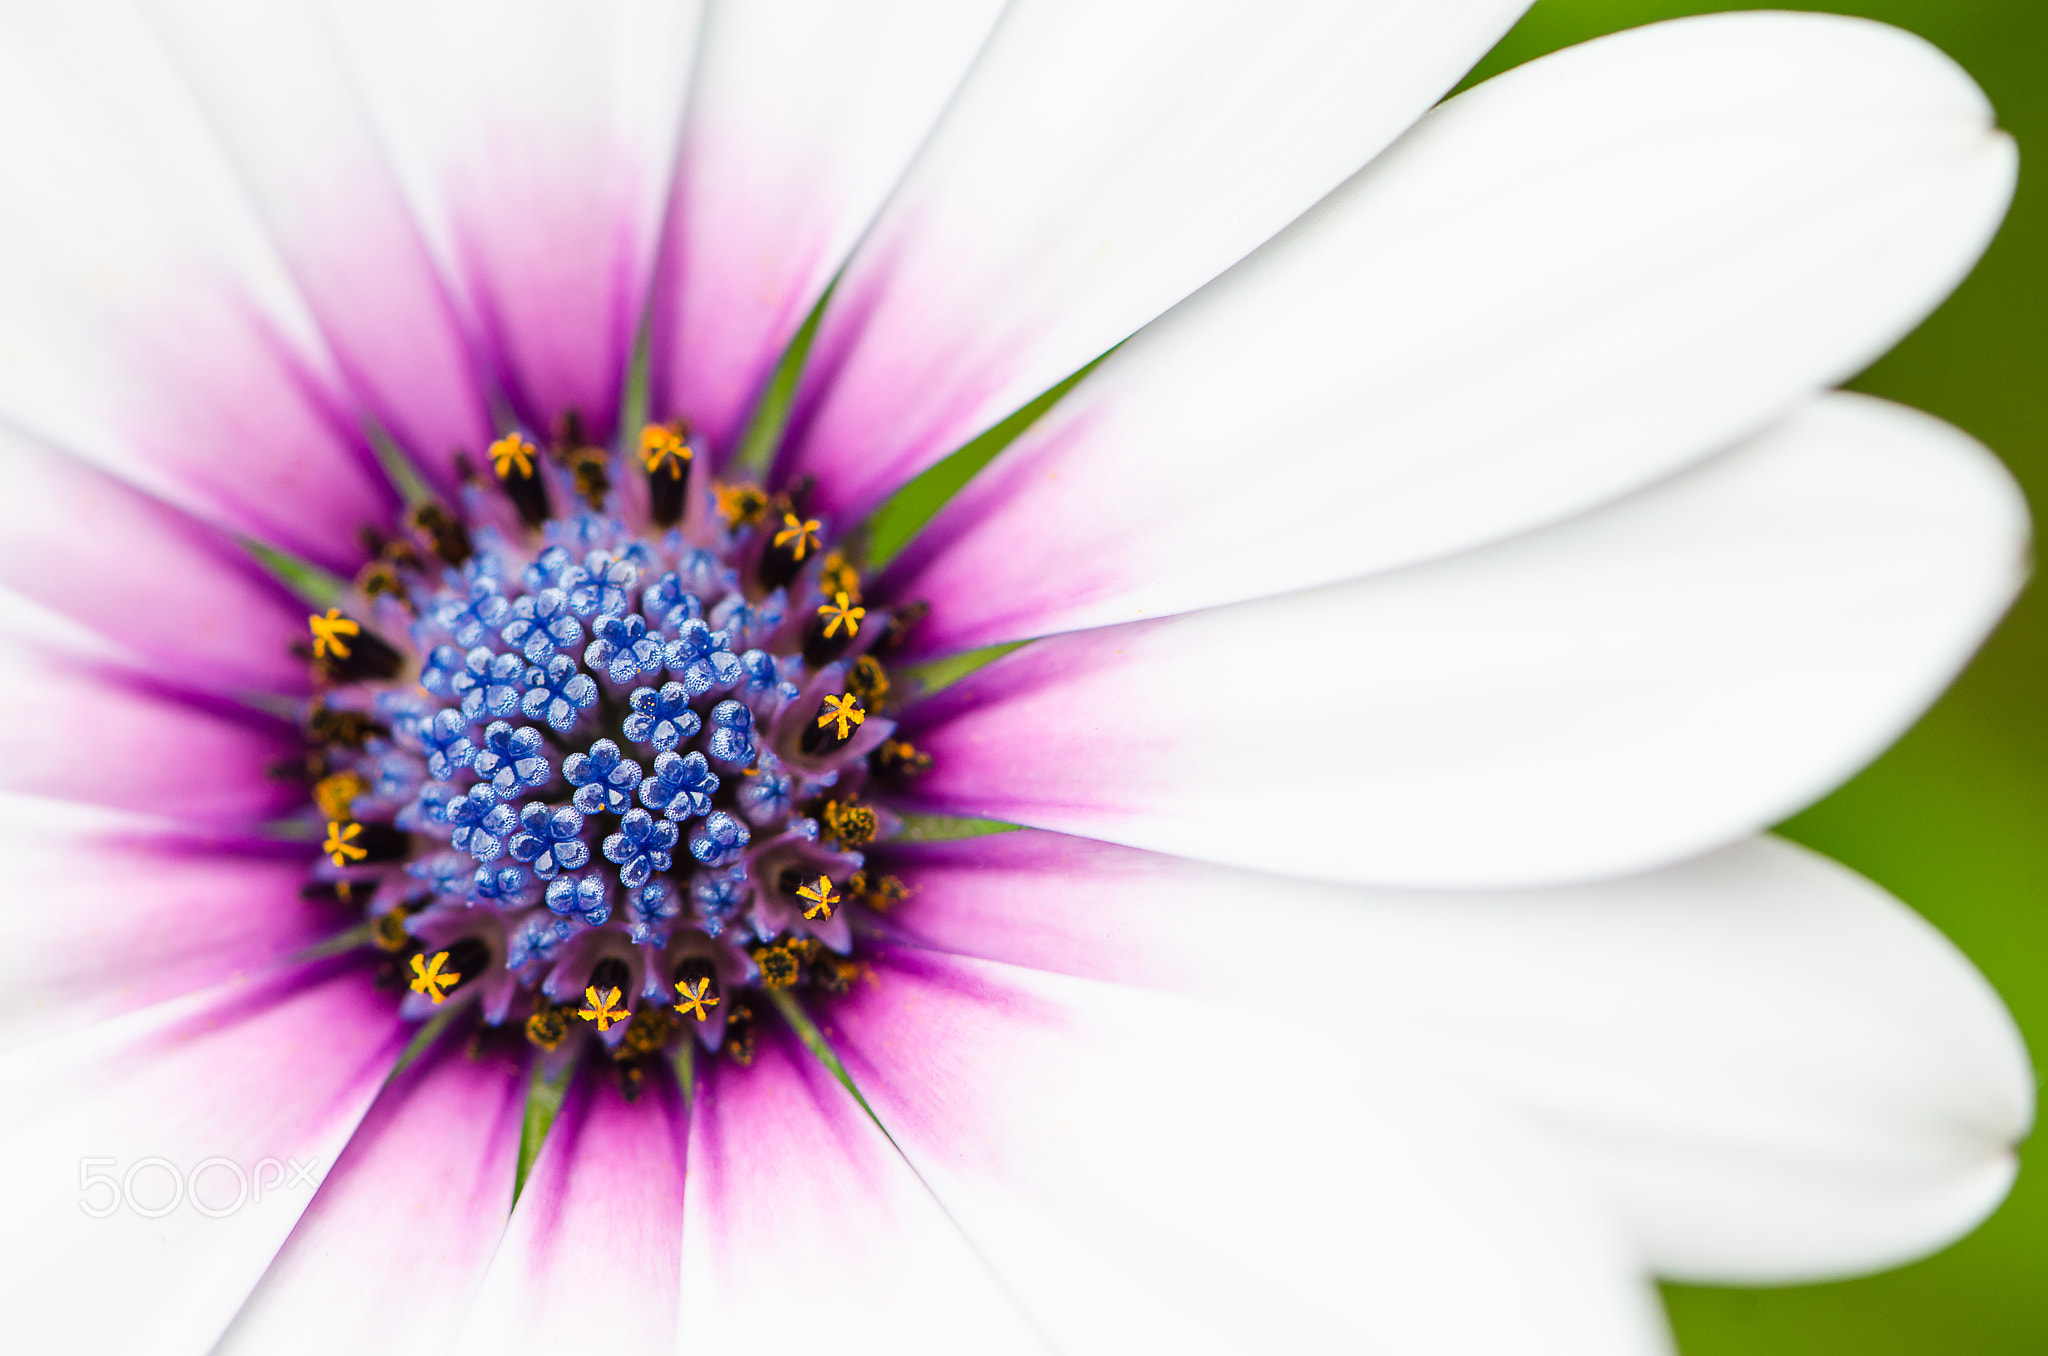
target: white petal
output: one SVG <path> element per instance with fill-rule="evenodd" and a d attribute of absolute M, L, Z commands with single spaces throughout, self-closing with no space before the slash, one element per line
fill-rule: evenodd
<path fill-rule="evenodd" d="M 680 413 L 705 434 L 720 458 L 730 453 L 763 382 L 927 134 L 993 25 L 1003 0 L 746 0 L 709 7 L 663 244 L 664 258 L 650 313 L 652 408 L 659 417 Z"/>
<path fill-rule="evenodd" d="M 67 802 L 0 794 L 0 852 L 8 864 L 8 945 L 0 953 L 0 1050 L 257 973 L 360 922 L 360 916 L 304 899 L 307 848 L 196 833 L 187 826 Z"/>
<path fill-rule="evenodd" d="M 72 457 L 64 456 L 0 427 L 0 471 L 10 491 L 0 509 L 0 584 L 98 634 L 103 645 L 142 668 L 189 684 L 232 691 L 303 692 L 307 684 L 307 664 L 288 649 L 308 615 L 304 600 L 292 595 L 234 539 Z M 10 606 L 0 603 L 0 625 L 12 620 Z"/>
<path fill-rule="evenodd" d="M 1049 1350 L 875 1122 L 816 1059 L 785 1035 L 764 1033 L 752 1067 L 721 1063 L 706 1070 L 693 1107 L 685 1213 L 679 1354 L 714 1351 L 779 1356 L 816 1352 L 823 1332 L 833 1350 L 850 1354 L 1038 1353 Z"/>
<path fill-rule="evenodd" d="M 580 1352 L 589 1349 L 594 1324 L 601 1322 L 603 1344 L 618 1351 L 664 1351 L 676 1343 L 686 1114 L 674 1079 L 662 1066 L 651 1069 L 635 1103 L 626 1101 L 611 1067 L 586 1068 L 572 1086 L 534 1164 L 458 1339 L 446 1349 L 454 1356 L 493 1356 L 510 1351 Z"/>
<path fill-rule="evenodd" d="M 297 1356 L 353 1356 L 373 1350 L 385 1356 L 441 1356 L 459 1326 L 510 1212 L 526 1085 L 524 1062 L 495 1053 L 471 1057 L 469 1034 L 458 1028 L 387 1084 L 214 1355 L 290 1352 Z"/>
<path fill-rule="evenodd" d="M 886 586 L 935 605 L 916 644 L 927 653 L 1177 612 L 1322 584 L 1453 552 L 1583 510 L 1723 447 L 1878 356 L 1950 291 L 1986 245 L 2010 197 L 2016 156 L 1969 77 L 1930 45 L 1892 28 L 1830 16 L 1747 13 L 1655 25 L 1547 57 L 1455 98 L 1279 238 L 1125 345 L 938 518 Z"/>
<path fill-rule="evenodd" d="M 2004 608 L 2021 578 L 2026 535 L 2024 503 L 2003 467 L 1960 433 L 1921 414 L 1862 397 L 1828 396 L 1752 444 L 1597 513 L 1473 553 L 1363 581 L 1165 620 L 1054 637 L 995 662 L 906 714 L 904 731 L 938 760 L 916 791 L 927 806 L 1288 873 L 1384 884 L 1524 885 L 1644 869 L 1747 835 L 1824 793 L 1893 740 L 1955 674 Z"/>
<path fill-rule="evenodd" d="M 1655 1305 L 1593 1196 L 1541 1141 L 1483 1101 L 1452 1094 L 1398 1059 L 1324 1040 L 1306 1024 L 1269 1024 L 1250 1011 L 1267 996 L 1254 986 L 1233 1005 L 1195 1003 L 979 961 L 885 950 L 874 976 L 831 1010 L 836 1042 L 855 1084 L 904 1154 L 1059 1349 L 1073 1353 L 1319 1351 L 1640 1353 L 1664 1349 Z"/>
<path fill-rule="evenodd" d="M 482 377 L 330 29 L 312 0 L 142 0 L 142 7 L 185 76 L 334 353 L 356 397 L 445 493 L 457 483 L 450 453 L 463 447 L 478 453 L 491 430 Z"/>
<path fill-rule="evenodd" d="M 0 632 L 0 708 L 18 715 L 0 730 L 0 790 L 99 805 L 236 834 L 304 806 L 306 786 L 275 775 L 277 767 L 303 766 L 305 739 L 291 722 L 226 701 L 200 697 L 129 670 L 55 654 Z"/>
<path fill-rule="evenodd" d="M 578 409 L 595 438 L 609 437 L 640 319 L 670 183 L 699 22 L 700 0 L 379 0 L 324 0 L 403 187 L 503 389 L 528 425 L 548 429 L 565 409 Z"/>
<path fill-rule="evenodd" d="M 83 0 L 58 7 L 10 6 L 0 18 L 0 178 L 22 195 L 0 219 L 0 417 L 44 441 L 89 458 L 203 516 L 345 569 L 360 559 L 359 523 L 387 515 L 394 501 L 356 422 L 334 361 L 201 114 L 131 10 L 108 0 Z"/>
<path fill-rule="evenodd" d="M 1663 1274 L 1724 1284 L 1810 1280 L 1896 1264 L 1944 1245 L 1976 1224 L 2005 1193 L 2032 1112 L 2032 1072 L 2016 1028 L 1988 984 L 1942 936 L 1868 881 L 1804 849 L 1762 837 L 1663 871 L 1594 886 L 1499 894 L 1402 893 L 1313 884 L 1030 831 L 893 852 L 874 866 L 901 873 L 916 892 L 899 921 L 926 946 L 1228 1002 L 1250 983 L 1280 986 L 1287 1006 L 1320 1013 L 1360 1046 L 1402 1048 L 1466 1070 L 1565 1133 L 1615 1199 L 1653 1266 Z"/>
<path fill-rule="evenodd" d="M 816 506 L 848 520 L 976 433 L 1104 352 L 1268 238 L 1386 145 L 1459 78 L 1526 7 L 1522 0 L 1304 0 L 1281 7 L 1242 0 L 1013 0 L 952 105 L 843 273 L 813 347 L 783 472 L 816 474 Z"/>
<path fill-rule="evenodd" d="M 209 1351 L 288 1234 L 378 1090 L 408 1034 L 360 965 L 330 965 L 256 981 L 231 981 L 205 993 L 15 1050 L 0 1059 L 0 1083 L 9 1089 L 10 1111 L 0 1129 L 0 1211 L 9 1223 L 0 1241 L 0 1267 L 8 1277 L 7 1336 L 15 1350 L 196 1356 Z"/>

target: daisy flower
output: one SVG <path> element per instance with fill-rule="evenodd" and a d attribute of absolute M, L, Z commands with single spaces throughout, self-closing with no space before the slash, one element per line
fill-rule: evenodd
<path fill-rule="evenodd" d="M 1519 14 L 1515 0 L 713 0 L 137 0 L 0 11 L 0 500 L 8 917 L 0 1153 L 10 1345 L 98 1352 L 1519 1351 L 1647 1354 L 1667 1343 L 1648 1277 L 1780 1282 L 1893 1264 L 1965 1232 L 2004 1195 L 2031 1109 L 2025 1054 L 1997 997 L 1942 938 L 1864 880 L 1759 831 L 1853 772 L 1922 711 L 1996 621 L 2025 568 L 2022 501 L 1990 455 L 1933 419 L 1827 388 L 1887 348 L 1964 276 L 2004 213 L 2015 157 L 1969 78 L 1919 40 L 1874 24 L 1788 13 L 1700 18 L 1598 40 L 1438 101 Z M 980 471 L 904 549 L 892 494 Z"/>

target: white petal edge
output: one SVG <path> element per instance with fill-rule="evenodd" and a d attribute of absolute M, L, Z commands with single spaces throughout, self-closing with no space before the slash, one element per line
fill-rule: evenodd
<path fill-rule="evenodd" d="M 429 482 L 446 495 L 459 483 L 450 453 L 463 447 L 478 453 L 491 434 L 485 379 L 328 24 L 314 0 L 138 0 L 163 46 L 176 63 L 316 320 L 361 407 L 408 453 Z"/>
<path fill-rule="evenodd" d="M 65 616 L 102 638 L 81 648 L 122 655 L 138 671 L 172 675 L 182 684 L 228 691 L 299 692 L 307 685 L 306 664 L 288 650 L 306 615 L 306 606 L 264 569 L 240 541 L 76 458 L 59 453 L 0 425 L 0 471 L 11 488 L 0 525 L 0 634 L 34 633 L 36 626 L 16 627 L 17 591 L 41 610 Z"/>
<path fill-rule="evenodd" d="M 1012 0 L 952 104 L 842 273 L 812 347 L 779 477 L 815 474 L 815 508 L 850 521 L 944 454 L 1097 357 L 1260 244 L 1388 144 L 1475 63 L 1526 7 L 1524 0 L 1304 0 L 1282 7 L 1236 0 Z"/>
<path fill-rule="evenodd" d="M 458 1329 L 510 1212 L 527 1081 L 523 1058 L 469 1055 L 469 1033 L 457 1027 L 390 1080 L 342 1154 L 212 1356 L 289 1352 L 296 1356 L 442 1356 Z"/>
<path fill-rule="evenodd" d="M 386 513 L 395 501 L 356 425 L 335 360 L 209 125 L 143 23 L 119 0 L 80 0 L 60 7 L 9 6 L 0 20 L 0 178 L 28 196 L 0 219 L 0 409 L 9 423 L 204 517 L 343 569 L 361 558 L 353 520 Z"/>
<path fill-rule="evenodd" d="M 901 873 L 917 892 L 900 919 L 922 945 L 1227 1003 L 1254 973 L 1283 973 L 1289 1004 L 1319 1014 L 1361 1044 L 1393 1046 L 1475 1077 L 1562 1134 L 1610 1194 L 1653 1268 L 1667 1277 L 1721 1284 L 1811 1282 L 1895 1265 L 1942 1247 L 1975 1226 L 2004 1196 L 2033 1113 L 2033 1074 L 2020 1033 L 1990 985 L 1942 935 L 1876 885 L 1817 853 L 1761 836 L 1659 872 L 1595 885 L 1490 894 L 1372 891 L 1292 880 L 1025 830 L 984 840 L 904 850 L 876 866 Z"/>
<path fill-rule="evenodd" d="M 10 943 L 0 958 L 0 992 L 8 1000 L 0 1019 L 0 1052 L 151 1005 L 168 1002 L 264 971 L 340 933 L 355 920 L 302 898 L 306 856 L 271 843 L 219 838 L 169 820 L 0 791 L 0 848 L 9 864 L 14 913 L 9 922 Z"/>
<path fill-rule="evenodd" d="M 1336 581 L 1451 553 L 1584 510 L 1724 447 L 1877 357 L 1948 293 L 1976 261 L 2004 214 L 2017 158 L 1969 76 L 1928 43 L 1893 28 L 1832 15 L 1723 14 L 1650 26 L 1554 54 L 1479 86 L 1434 111 L 1376 161 L 1259 252 L 1125 344 L 944 511 L 886 586 L 935 605 L 916 645 L 931 653 L 1167 614 Z"/>
<path fill-rule="evenodd" d="M 0 1055 L 0 1078 L 15 1101 L 0 1134 L 0 1210 L 9 1222 L 0 1253 L 9 1282 L 8 1338 L 22 1350 L 81 1350 L 103 1355 L 200 1356 L 210 1350 L 293 1227 L 382 1083 L 406 1036 L 390 1003 L 358 968 L 325 966 L 307 976 L 231 981 L 201 993 Z"/>
<path fill-rule="evenodd" d="M 679 1354 L 744 1351 L 750 1356 L 808 1356 L 826 1331 L 833 1349 L 855 1356 L 950 1356 L 961 1351 L 1021 1356 L 1050 1350 L 872 1118 L 794 1038 L 764 1032 L 752 1067 L 721 1063 L 704 1071 L 692 1109 L 688 1178 L 685 1190 Z"/>
<path fill-rule="evenodd" d="M 575 1353 L 588 1349 L 594 1319 L 604 1315 L 604 1344 L 618 1351 L 661 1351 L 678 1343 L 678 1303 L 686 1113 L 674 1077 L 663 1067 L 650 1070 L 635 1102 L 625 1100 L 612 1069 L 587 1059 L 543 1143 L 456 1339 L 445 1348 L 453 1356 L 495 1356 L 506 1351 Z"/>
<path fill-rule="evenodd" d="M 1469 554 L 1352 583 L 1153 622 L 1053 637 L 998 660 L 905 714 L 904 732 L 938 761 L 916 785 L 920 805 L 1292 874 L 1377 884 L 1493 887 L 1555 883 L 1651 868 L 1744 837 L 1827 792 L 1898 736 L 1955 675 L 2002 613 L 2025 574 L 2025 502 L 2003 466 L 1965 435 L 1928 416 L 1864 396 L 1829 395 L 1748 445 L 1590 515 Z"/>
<path fill-rule="evenodd" d="M 702 12 L 700 0 L 374 0 L 321 0 L 400 184 L 500 388 L 529 425 L 547 431 L 568 408 L 579 410 L 593 439 L 610 438 L 642 316 L 671 182 Z"/>
<path fill-rule="evenodd" d="M 1059 1349 L 1069 1353 L 1291 1351 L 1647 1353 L 1667 1350 L 1655 1301 L 1595 1193 L 1537 1136 L 1484 1098 L 1466 1096 L 1390 1053 L 1329 1039 L 1305 1022 L 1270 1022 L 1250 1012 L 1255 990 L 1235 1009 L 973 960 L 886 952 L 875 978 L 832 1009 L 833 1039 L 857 1088 L 914 1167 Z"/>
<path fill-rule="evenodd" d="M 708 7 L 664 237 L 661 271 L 650 308 L 651 402 L 656 417 L 684 416 L 705 435 L 721 461 L 732 453 L 753 401 L 779 358 L 924 139 L 989 33 L 1004 0 L 873 0 L 855 7 L 838 0 L 751 0 Z"/>

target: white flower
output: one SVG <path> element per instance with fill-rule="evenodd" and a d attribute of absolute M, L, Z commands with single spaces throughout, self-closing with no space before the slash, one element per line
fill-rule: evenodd
<path fill-rule="evenodd" d="M 9 1346 L 94 1351 L 1660 1351 L 1666 1341 L 1647 1277 L 1784 1282 L 1893 1264 L 1957 1237 L 2003 1197 L 2032 1107 L 2027 1058 L 1997 997 L 1945 941 L 1870 883 L 1760 830 L 1850 775 L 1921 712 L 1997 620 L 2024 571 L 2025 508 L 1991 456 L 1927 416 L 1826 389 L 1886 349 L 1966 273 L 2005 211 L 2015 158 L 1969 78 L 1916 38 L 1811 14 L 1716 15 L 1601 39 L 1431 106 L 1520 13 L 1513 1 L 634 0 L 75 0 L 0 13 L 0 580 L 9 590 L 0 776 L 11 875 L 0 1163 Z M 1101 358 L 875 578 L 820 572 L 896 487 Z M 1031 640 L 933 695 L 858 693 L 845 666 L 895 623 L 893 664 Z M 742 437 L 782 354 L 818 311 L 787 434 L 750 498 Z M 322 704 L 307 705 L 306 617 L 237 542 L 357 576 L 311 617 Z M 1024 829 L 948 842 L 885 841 L 913 813 L 995 817 Z M 644 319 L 652 429 L 632 426 L 627 372 Z M 315 791 L 268 775 L 311 749 Z"/>

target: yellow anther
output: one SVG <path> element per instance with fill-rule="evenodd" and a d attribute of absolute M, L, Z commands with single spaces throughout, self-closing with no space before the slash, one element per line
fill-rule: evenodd
<path fill-rule="evenodd" d="M 826 555 L 821 572 L 820 588 L 828 596 L 839 593 L 845 593 L 857 601 L 860 596 L 858 572 L 847 560 L 843 552 L 836 550 Z"/>
<path fill-rule="evenodd" d="M 578 1011 L 578 1015 L 586 1020 L 594 1021 L 601 1032 L 608 1030 L 611 1025 L 627 1020 L 630 1015 L 622 1004 L 622 992 L 617 986 L 611 987 L 601 997 L 593 985 L 585 990 L 585 1006 Z"/>
<path fill-rule="evenodd" d="M 849 693 L 859 698 L 864 707 L 876 706 L 887 696 L 891 686 L 886 670 L 872 655 L 861 655 L 847 674 L 846 686 Z"/>
<path fill-rule="evenodd" d="M 827 835 L 843 848 L 856 848 L 872 841 L 879 829 L 879 821 L 871 808 L 851 800 L 843 802 L 834 800 L 828 802 L 818 816 Z"/>
<path fill-rule="evenodd" d="M 360 775 L 352 771 L 343 771 L 323 778 L 314 787 L 313 794 L 316 804 L 328 819 L 334 821 L 345 821 L 352 818 L 352 803 L 367 791 L 367 784 Z"/>
<path fill-rule="evenodd" d="M 857 698 L 849 694 L 825 697 L 824 708 L 816 722 L 818 728 L 837 723 L 836 736 L 841 742 L 848 738 L 852 728 L 860 726 L 864 721 L 865 713 L 861 708 Z"/>
<path fill-rule="evenodd" d="M 790 545 L 790 558 L 795 561 L 802 561 L 810 551 L 819 547 L 821 524 L 819 520 L 799 520 L 793 513 L 784 513 L 785 528 L 773 537 L 773 545 L 778 548 Z"/>
<path fill-rule="evenodd" d="M 360 861 L 368 856 L 367 849 L 353 842 L 362 832 L 360 823 L 329 820 L 327 827 L 327 836 L 322 848 L 329 856 L 336 867 L 346 866 L 350 861 Z"/>
<path fill-rule="evenodd" d="M 677 981 L 675 985 L 680 1000 L 673 1006 L 679 1014 L 693 1016 L 700 1022 L 708 1019 L 708 1008 L 719 1005 L 720 999 L 714 996 L 708 996 L 712 978 L 707 976 L 696 980 L 694 987 L 685 981 Z"/>
<path fill-rule="evenodd" d="M 781 989 L 793 986 L 801 975 L 798 957 L 786 947 L 777 945 L 764 947 L 754 951 L 753 956 L 760 970 L 761 982 L 770 989 Z"/>
<path fill-rule="evenodd" d="M 376 946 L 387 952 L 399 952 L 409 944 L 410 937 L 406 927 L 406 916 L 402 907 L 377 916 L 372 925 L 372 938 Z"/>
<path fill-rule="evenodd" d="M 817 880 L 809 884 L 800 886 L 797 892 L 798 897 L 810 902 L 803 915 L 808 919 L 833 917 L 834 908 L 840 901 L 841 897 L 833 888 L 833 883 L 829 877 L 821 875 Z"/>
<path fill-rule="evenodd" d="M 601 510 L 604 498 L 610 491 L 609 457 L 603 448 L 581 446 L 563 454 L 562 461 L 572 475 L 577 491 L 594 510 Z"/>
<path fill-rule="evenodd" d="M 911 889 L 897 876 L 885 875 L 878 881 L 858 891 L 864 903 L 878 911 L 886 911 L 911 897 Z"/>
<path fill-rule="evenodd" d="M 866 609 L 852 604 L 849 594 L 842 591 L 836 594 L 835 601 L 820 606 L 817 610 L 818 615 L 827 619 L 823 633 L 826 638 L 834 637 L 840 625 L 844 625 L 849 637 L 857 636 L 859 624 L 866 614 Z"/>
<path fill-rule="evenodd" d="M 743 485 L 720 485 L 713 487 L 719 510 L 729 527 L 734 529 L 754 523 L 764 515 L 768 507 L 768 499 L 756 486 Z"/>
<path fill-rule="evenodd" d="M 646 471 L 651 475 L 665 467 L 672 479 L 680 479 L 692 455 L 691 449 L 675 430 L 661 424 L 649 424 L 643 428 L 640 440 L 640 454 Z"/>
<path fill-rule="evenodd" d="M 515 431 L 498 439 L 489 446 L 489 453 L 500 480 L 511 478 L 515 470 L 519 479 L 528 479 L 534 476 L 534 461 L 538 448 Z"/>
<path fill-rule="evenodd" d="M 918 749 L 911 742 L 899 740 L 887 740 L 876 750 L 875 765 L 877 770 L 886 776 L 902 778 L 918 776 L 931 770 L 934 762 L 932 755 Z"/>
<path fill-rule="evenodd" d="M 562 1007 L 552 1007 L 543 1002 L 527 1020 L 525 1030 L 528 1040 L 540 1049 L 550 1052 L 558 1048 L 566 1037 L 568 1030 L 565 1014 L 569 1009 Z"/>
<path fill-rule="evenodd" d="M 448 972 L 441 969 L 449 959 L 449 953 L 441 950 L 425 961 L 419 953 L 413 956 L 411 962 L 414 978 L 409 982 L 413 992 L 427 994 L 436 1006 L 444 1000 L 448 991 L 463 979 L 460 973 Z"/>
<path fill-rule="evenodd" d="M 634 1016 L 620 1045 L 614 1053 L 614 1059 L 623 1061 L 657 1052 L 666 1045 L 675 1028 L 675 1022 L 667 1009 L 657 1006 L 643 1006 Z"/>
<path fill-rule="evenodd" d="M 315 658 L 331 656 L 338 659 L 347 659 L 351 652 L 343 637 L 360 635 L 361 629 L 359 624 L 341 614 L 340 609 L 330 608 L 324 616 L 316 614 L 309 615 L 308 622 L 313 638 L 313 654 Z"/>

